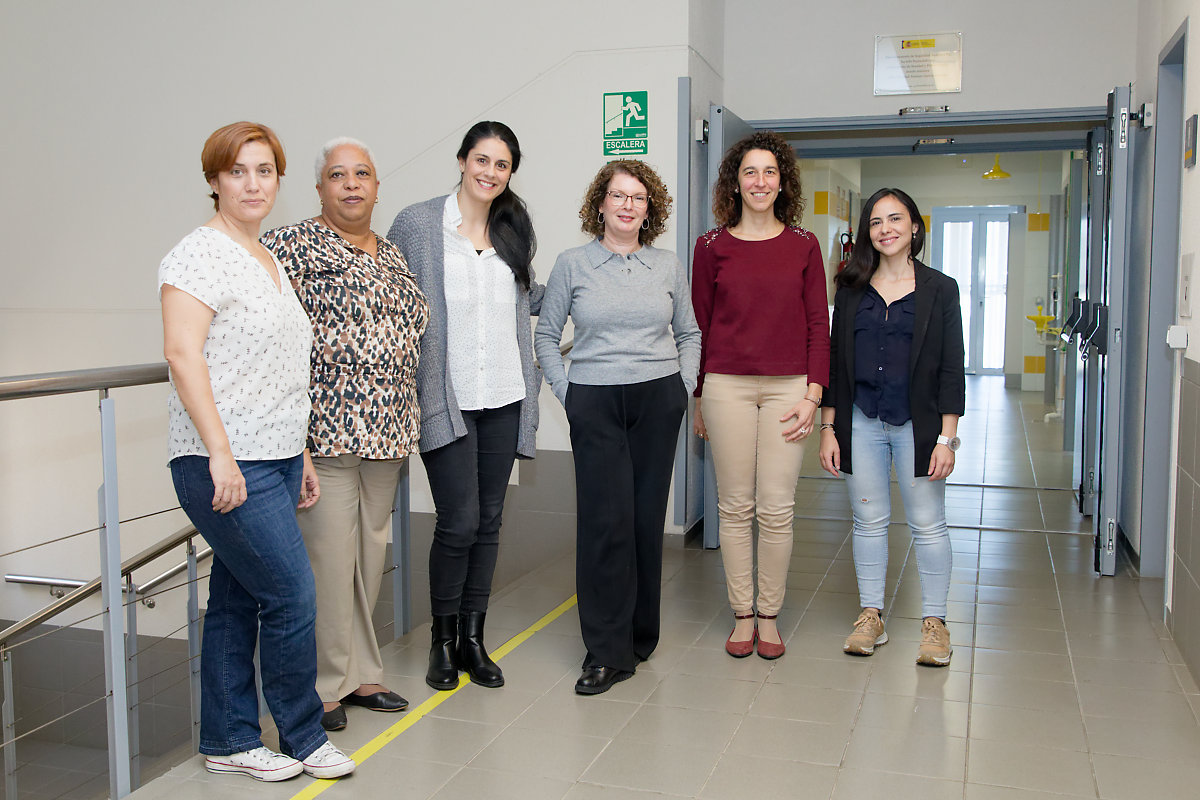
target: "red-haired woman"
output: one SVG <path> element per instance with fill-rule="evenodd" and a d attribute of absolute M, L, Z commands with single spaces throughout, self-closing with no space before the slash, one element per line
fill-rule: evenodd
<path fill-rule="evenodd" d="M 215 131 L 206 142 L 201 160 L 217 213 L 205 224 L 189 234 L 164 257 L 158 272 L 164 331 L 164 353 L 170 367 L 171 391 L 168 401 L 170 470 L 181 507 L 214 551 L 201 657 L 201 752 L 210 771 L 240 773 L 265 781 L 284 780 L 304 771 L 317 778 L 336 778 L 354 770 L 355 763 L 329 742 L 321 726 L 322 706 L 316 691 L 315 596 L 313 576 L 296 518 L 296 507 L 310 507 L 319 497 L 319 483 L 303 455 L 308 418 L 310 324 L 278 262 L 258 240 L 261 223 L 273 206 L 286 161 L 279 140 L 267 126 L 241 121 Z M 257 644 L 264 696 L 277 726 L 282 753 L 273 752 L 261 744 L 254 659 Z"/>

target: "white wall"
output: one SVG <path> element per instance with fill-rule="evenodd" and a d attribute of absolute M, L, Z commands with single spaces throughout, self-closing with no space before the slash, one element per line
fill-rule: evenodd
<path fill-rule="evenodd" d="M 0 107 L 6 109 L 0 148 L 16 162 L 0 202 L 0 230 L 7 245 L 0 309 L 0 375 L 161 361 L 161 335 L 155 284 L 156 264 L 173 244 L 212 214 L 198 159 L 205 137 L 218 126 L 244 117 L 274 126 L 290 159 L 270 226 L 293 222 L 317 212 L 311 164 L 320 143 L 336 135 L 354 135 L 373 146 L 383 181 L 373 227 L 382 233 L 403 206 L 451 190 L 458 177 L 454 155 L 464 129 L 479 119 L 500 118 L 516 130 L 526 156 L 512 185 L 529 201 L 540 240 L 536 272 L 544 281 L 559 251 L 583 242 L 576 213 L 588 180 L 602 163 L 601 94 L 606 91 L 649 90 L 650 161 L 671 187 L 676 184 L 676 79 L 690 70 L 688 1 L 650 3 L 638 11 L 636 25 L 616 25 L 607 6 L 530 0 L 507 7 L 477 0 L 431 5 L 370 0 L 332 5 L 282 0 L 182 4 L 132 0 L 117 5 L 49 1 L 5 4 L 0 32 Z M 100 479 L 95 396 L 0 403 L 0 553 L 95 525 L 95 491 Z M 122 518 L 175 504 L 165 464 L 165 388 L 159 387 L 116 391 L 120 424 Z M 88 578 L 97 574 L 94 533 L 58 546 L 0 559 L 0 570 Z M 44 604 L 45 590 L 0 585 L 0 617 L 19 617 Z M 566 427 L 556 400 L 546 392 L 540 446 L 567 450 Z M 184 522 L 178 519 L 130 526 L 123 534 L 124 553 L 131 554 Z M 413 507 L 430 511 L 428 497 L 418 490 Z M 661 243 L 673 249 L 675 232 L 668 230 Z M 168 615 L 155 611 L 146 625 Z"/>
<path fill-rule="evenodd" d="M 1135 58 L 1130 32 L 1136 30 L 1138 0 L 1113 0 L 1099 5 L 1093 0 L 1009 0 L 1005 3 L 946 0 L 898 4 L 862 0 L 782 2 L 775 0 L 742 0 L 726 4 L 727 105 L 746 120 L 895 114 L 902 105 L 949 105 L 952 112 L 1091 106 L 1102 106 L 1112 87 L 1132 80 Z M 962 92 L 909 96 L 873 96 L 875 36 L 949 32 L 963 32 Z"/>

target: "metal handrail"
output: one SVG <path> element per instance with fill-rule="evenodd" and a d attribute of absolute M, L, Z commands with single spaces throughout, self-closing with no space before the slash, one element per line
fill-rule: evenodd
<path fill-rule="evenodd" d="M 188 562 L 185 560 L 142 584 L 136 587 L 137 594 L 142 595 L 147 593 L 171 578 L 184 572 L 188 567 Z M 207 547 L 197 552 L 195 559 L 197 562 L 202 561 L 212 555 L 213 551 L 211 547 Z"/>
<path fill-rule="evenodd" d="M 167 382 L 169 378 L 168 368 L 165 362 L 146 364 L 23 375 L 0 378 L 0 401 L 64 394 Z"/>
<path fill-rule="evenodd" d="M 101 588 L 101 579 L 97 577 L 58 600 L 0 632 L 0 648 L 5 647 L 10 640 L 53 618 L 57 615 L 99 592 Z M 176 547 L 199 535 L 194 526 L 189 525 L 124 561 L 121 566 L 121 576 L 127 576 L 134 570 L 146 565 Z"/>

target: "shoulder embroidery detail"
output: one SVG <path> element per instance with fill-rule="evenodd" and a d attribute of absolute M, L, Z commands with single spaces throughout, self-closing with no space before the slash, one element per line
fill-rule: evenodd
<path fill-rule="evenodd" d="M 723 228 L 718 227 L 707 232 L 701 235 L 700 240 L 705 248 L 709 248 L 718 236 Z"/>
<path fill-rule="evenodd" d="M 788 226 L 788 229 L 802 238 L 806 238 L 814 242 L 817 242 L 815 234 L 798 226 Z"/>

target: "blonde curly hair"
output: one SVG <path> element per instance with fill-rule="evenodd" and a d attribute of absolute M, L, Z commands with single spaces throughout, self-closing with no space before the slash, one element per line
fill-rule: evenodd
<path fill-rule="evenodd" d="M 647 210 L 647 227 L 639 229 L 639 244 L 650 244 L 665 231 L 673 202 L 665 184 L 655 171 L 643 161 L 631 159 L 620 159 L 605 164 L 598 172 L 585 193 L 579 213 L 582 232 L 601 238 L 604 233 L 604 224 L 599 215 L 611 180 L 617 174 L 627 174 L 641 182 L 646 187 L 649 200 Z"/>

